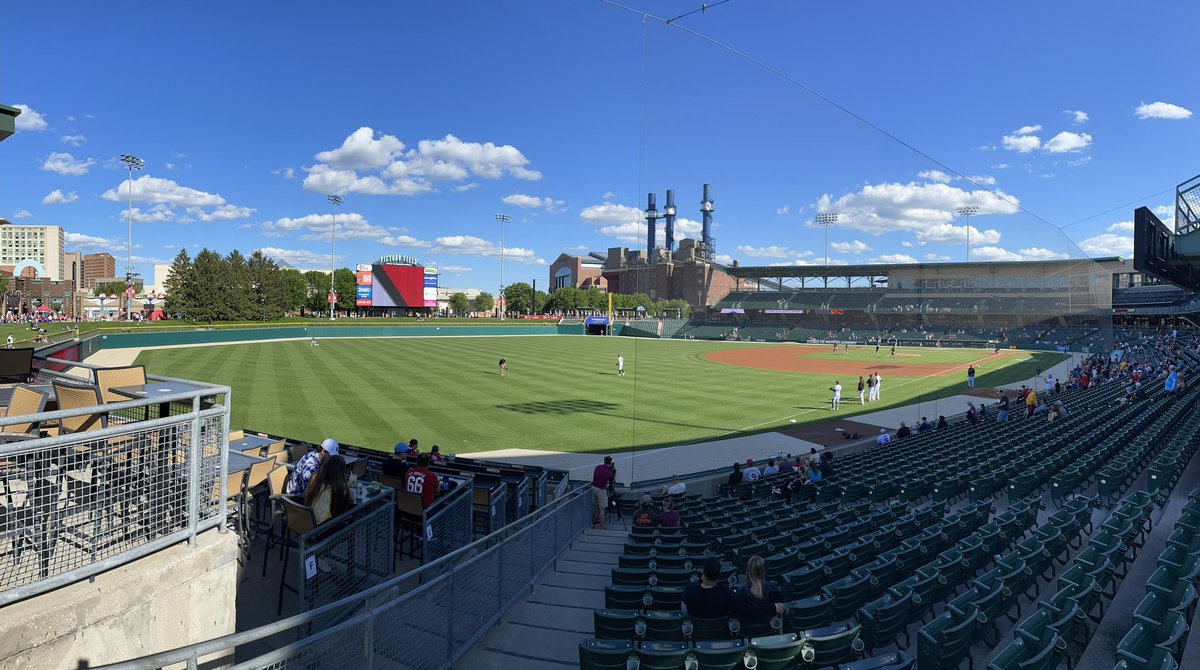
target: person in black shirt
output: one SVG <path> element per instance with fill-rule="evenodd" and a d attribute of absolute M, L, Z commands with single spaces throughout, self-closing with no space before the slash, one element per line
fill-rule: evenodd
<path fill-rule="evenodd" d="M 692 617 L 699 619 L 714 619 L 727 616 L 731 613 L 733 594 L 727 583 L 720 579 L 721 559 L 715 556 L 710 556 L 705 560 L 701 582 L 690 582 L 684 589 L 682 596 L 683 610 Z"/>
<path fill-rule="evenodd" d="M 765 562 L 762 556 L 756 554 L 749 559 L 746 570 L 746 582 L 735 592 L 733 600 L 733 613 L 743 619 L 764 618 L 784 612 L 783 596 L 779 588 L 773 581 L 766 581 Z"/>
<path fill-rule="evenodd" d="M 382 475 L 390 478 L 403 479 L 406 475 L 409 468 L 406 458 L 408 451 L 408 445 L 402 442 L 395 445 L 393 457 L 386 460 L 381 464 L 381 471 Z"/>
<path fill-rule="evenodd" d="M 741 470 L 741 464 L 736 461 L 733 465 L 733 469 L 728 478 L 728 494 L 731 498 L 735 495 L 734 490 L 743 480 L 744 475 Z"/>
<path fill-rule="evenodd" d="M 911 429 L 904 423 L 906 422 L 901 422 L 899 428 L 896 433 L 896 438 L 901 439 L 909 437 L 911 434 Z"/>
<path fill-rule="evenodd" d="M 944 415 L 939 415 L 938 421 L 936 425 L 936 429 L 940 430 L 948 427 L 947 421 Z"/>

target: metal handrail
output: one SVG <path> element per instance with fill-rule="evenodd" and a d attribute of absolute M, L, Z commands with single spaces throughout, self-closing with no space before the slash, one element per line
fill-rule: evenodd
<path fill-rule="evenodd" d="M 513 522 L 420 568 L 395 577 L 342 600 L 253 629 L 232 634 L 158 653 L 103 666 L 98 666 L 98 670 L 149 670 L 180 663 L 195 667 L 199 658 L 231 649 L 284 632 L 300 628 L 331 614 L 343 614 L 361 606 L 367 607 L 363 612 L 325 631 L 339 630 L 360 621 L 374 611 L 385 606 L 393 607 L 398 603 L 417 597 L 449 575 L 451 571 L 440 572 L 465 556 L 477 558 L 477 553 L 511 541 L 532 529 L 581 495 L 590 495 L 582 486 L 555 500 L 526 517 Z M 416 577 L 421 577 L 422 585 L 413 590 L 376 602 L 375 598 L 402 585 Z M 304 644 L 312 639 L 307 638 L 296 644 Z M 497 545 L 491 544 L 498 538 L 502 538 Z M 432 579 L 425 580 L 426 575 L 433 575 Z"/>

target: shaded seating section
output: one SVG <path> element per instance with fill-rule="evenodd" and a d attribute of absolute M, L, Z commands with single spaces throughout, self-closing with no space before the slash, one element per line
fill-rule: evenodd
<path fill-rule="evenodd" d="M 0 381 L 11 382 L 26 382 L 31 380 L 34 373 L 33 359 L 35 348 L 18 348 L 16 349 L 0 349 Z"/>

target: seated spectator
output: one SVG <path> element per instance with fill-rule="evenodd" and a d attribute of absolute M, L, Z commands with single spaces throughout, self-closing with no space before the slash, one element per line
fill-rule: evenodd
<path fill-rule="evenodd" d="M 420 454 L 417 460 L 417 466 L 410 469 L 406 477 L 405 492 L 412 494 L 421 495 L 423 508 L 427 508 L 432 505 L 439 492 L 439 481 L 437 475 L 429 470 L 430 459 L 428 454 Z"/>
<path fill-rule="evenodd" d="M 911 429 L 907 427 L 906 423 L 902 421 L 896 434 L 896 439 L 903 439 L 909 437 L 911 434 Z"/>
<path fill-rule="evenodd" d="M 1035 415 L 1049 413 L 1052 409 L 1044 402 L 1039 402 L 1035 408 L 1033 414 Z"/>
<path fill-rule="evenodd" d="M 318 449 L 307 453 L 298 461 L 288 479 L 285 491 L 287 495 L 297 497 L 304 496 L 312 478 L 318 471 L 320 467 L 328 457 L 339 455 L 339 445 L 335 440 L 328 438 L 323 441 Z"/>
<path fill-rule="evenodd" d="M 766 466 L 763 471 L 763 476 L 768 477 L 779 473 L 779 468 L 776 463 L 774 458 L 769 458 Z"/>
<path fill-rule="evenodd" d="M 304 494 L 304 503 L 312 509 L 318 525 L 343 513 L 354 506 L 347 482 L 347 472 L 344 459 L 341 455 L 334 455 L 325 460 L 316 474 L 311 480 Z"/>
<path fill-rule="evenodd" d="M 415 457 L 419 454 L 418 440 L 414 438 L 409 440 L 409 454 Z"/>
<path fill-rule="evenodd" d="M 674 496 L 679 495 L 684 495 L 687 489 L 686 484 L 680 481 L 677 475 L 673 476 L 671 485 L 663 488 L 662 495 Z"/>
<path fill-rule="evenodd" d="M 821 454 L 820 470 L 822 481 L 834 477 L 833 458 L 833 454 L 827 451 Z"/>
<path fill-rule="evenodd" d="M 659 519 L 658 515 L 653 508 L 653 502 L 650 494 L 644 494 L 640 501 L 639 507 L 635 511 L 633 517 L 633 526 L 638 527 L 652 528 L 659 526 Z"/>
<path fill-rule="evenodd" d="M 933 425 L 929 423 L 926 417 L 921 417 L 920 421 L 917 427 L 918 434 L 929 432 L 933 430 Z"/>
<path fill-rule="evenodd" d="M 880 434 L 876 441 L 878 446 L 882 446 L 891 443 L 891 437 L 884 428 L 880 428 Z"/>
<path fill-rule="evenodd" d="M 744 479 L 748 482 L 754 482 L 759 480 L 762 476 L 761 470 L 754 465 L 754 461 L 751 459 L 747 459 L 746 463 L 746 467 L 744 471 Z"/>
<path fill-rule="evenodd" d="M 749 559 L 746 570 L 746 582 L 734 593 L 732 612 L 742 618 L 769 617 L 776 614 L 782 614 L 784 610 L 782 593 L 774 582 L 766 580 L 765 561 L 762 556 L 756 554 Z"/>
<path fill-rule="evenodd" d="M 940 430 L 948 427 L 948 423 L 944 415 L 939 415 L 938 421 L 935 427 L 936 430 Z"/>
<path fill-rule="evenodd" d="M 744 481 L 744 475 L 741 469 L 741 464 L 736 461 L 733 465 L 733 470 L 729 475 L 727 481 L 728 495 L 733 498 L 736 487 Z"/>
<path fill-rule="evenodd" d="M 674 510 L 674 500 L 668 497 L 663 503 L 663 509 L 662 513 L 658 515 L 658 521 L 659 527 L 666 529 L 675 529 L 681 527 L 681 519 L 679 513 Z"/>
<path fill-rule="evenodd" d="M 441 462 L 445 459 L 440 452 L 440 448 L 439 445 L 432 445 L 430 453 L 430 457 L 432 462 Z"/>
<path fill-rule="evenodd" d="M 1048 411 L 1047 416 L 1048 423 L 1052 423 L 1056 421 L 1059 417 L 1056 406 Z"/>
<path fill-rule="evenodd" d="M 808 458 L 809 463 L 819 463 L 819 457 L 818 452 L 816 448 L 810 448 L 810 452 Z"/>
<path fill-rule="evenodd" d="M 978 423 L 979 418 L 978 417 L 977 411 L 973 403 L 974 402 L 968 402 L 968 409 L 966 413 L 966 417 L 970 424 L 974 425 Z"/>
<path fill-rule="evenodd" d="M 403 479 L 407 474 L 409 467 L 406 457 L 407 457 L 408 447 L 406 443 L 400 442 L 395 445 L 392 457 L 383 461 L 381 465 L 381 474 L 384 476 L 397 479 Z"/>
<path fill-rule="evenodd" d="M 810 482 L 814 483 L 822 481 L 823 477 L 819 464 L 809 464 L 808 478 Z"/>
<path fill-rule="evenodd" d="M 682 610 L 691 617 L 699 619 L 715 619 L 728 616 L 732 609 L 733 592 L 724 580 L 720 580 L 721 560 L 716 556 L 710 556 L 705 560 L 701 582 L 692 582 L 685 586 L 682 596 Z"/>

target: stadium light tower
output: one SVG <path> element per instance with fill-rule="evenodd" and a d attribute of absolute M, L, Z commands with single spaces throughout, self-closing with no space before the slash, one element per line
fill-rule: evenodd
<path fill-rule="evenodd" d="M 828 267 L 829 263 L 828 248 L 829 227 L 839 220 L 839 214 L 831 212 L 817 214 L 813 220 L 818 224 L 824 226 L 825 230 L 825 251 L 824 260 L 825 272 L 824 285 L 828 287 Z"/>
<path fill-rule="evenodd" d="M 498 301 L 500 308 L 500 318 L 504 320 L 506 309 L 506 302 L 504 294 L 504 269 L 505 247 L 505 238 L 504 231 L 506 223 L 511 222 L 511 216 L 504 214 L 495 214 L 495 220 L 500 223 L 501 231 L 500 260 L 500 287 Z"/>
<path fill-rule="evenodd" d="M 336 214 L 337 208 L 343 205 L 343 198 L 337 194 L 328 196 L 328 201 L 331 205 L 333 212 L 333 219 L 331 225 L 331 274 L 330 278 L 329 303 L 330 307 L 329 316 L 330 320 L 335 320 L 335 292 L 336 288 L 335 284 L 336 264 Z"/>
<path fill-rule="evenodd" d="M 125 290 L 126 296 L 126 318 L 132 320 L 133 298 L 133 285 L 134 287 L 132 260 L 132 194 L 133 182 L 132 173 L 134 169 L 141 171 L 144 166 L 144 161 L 138 157 L 133 155 L 121 154 L 120 161 L 127 165 L 129 172 L 129 203 L 127 212 L 128 216 L 128 236 L 127 259 Z"/>
<path fill-rule="evenodd" d="M 978 213 L 980 207 L 973 205 L 967 205 L 965 206 L 960 206 L 955 209 L 955 213 L 959 216 L 965 217 L 966 221 L 966 261 L 970 263 L 970 218 Z"/>

